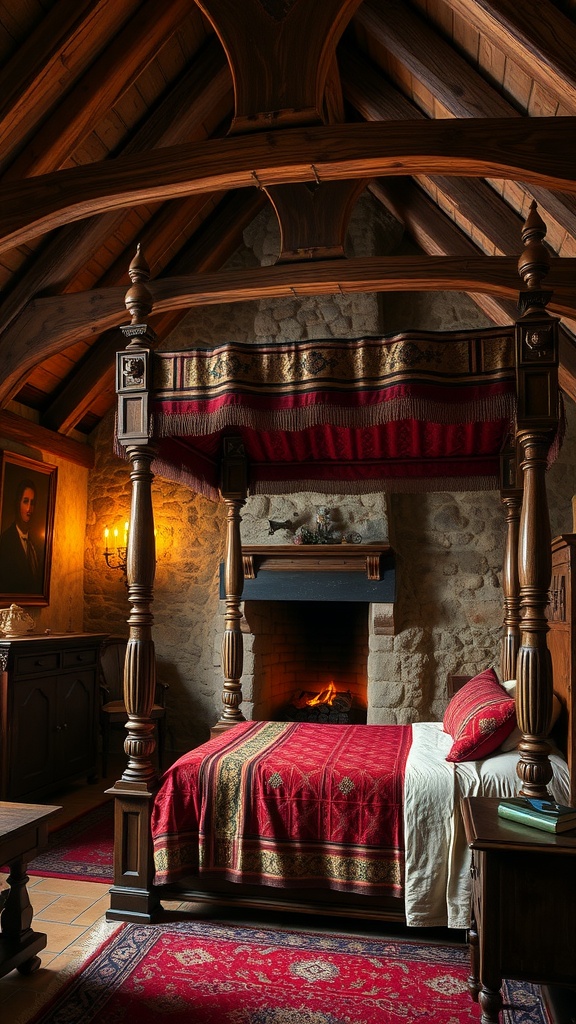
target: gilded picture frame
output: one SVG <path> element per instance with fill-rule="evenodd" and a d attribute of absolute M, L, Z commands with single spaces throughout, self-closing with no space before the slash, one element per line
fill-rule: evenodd
<path fill-rule="evenodd" d="M 45 606 L 49 604 L 57 475 L 58 467 L 5 450 L 1 453 L 0 496 L 0 607 L 14 603 L 23 606 Z"/>

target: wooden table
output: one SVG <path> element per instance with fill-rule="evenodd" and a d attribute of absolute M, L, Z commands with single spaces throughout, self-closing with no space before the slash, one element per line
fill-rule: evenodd
<path fill-rule="evenodd" d="M 33 913 L 26 886 L 28 879 L 26 872 L 27 865 L 47 843 L 48 823 L 63 808 L 56 806 L 0 802 L 0 865 L 9 865 L 8 889 L 1 893 L 0 938 L 0 978 L 15 968 L 22 974 L 28 974 L 40 967 L 39 951 L 45 948 L 47 940 L 46 934 L 32 931 Z"/>
<path fill-rule="evenodd" d="M 519 979 L 547 985 L 574 985 L 576 967 L 576 831 L 555 835 L 498 818 L 497 812 L 498 798 L 473 797 L 462 800 L 462 810 L 468 843 L 472 851 L 472 924 L 470 932 L 471 967 L 469 986 L 472 997 L 480 1001 L 482 1024 L 497 1024 L 503 1003 L 501 991 L 502 978 Z"/>

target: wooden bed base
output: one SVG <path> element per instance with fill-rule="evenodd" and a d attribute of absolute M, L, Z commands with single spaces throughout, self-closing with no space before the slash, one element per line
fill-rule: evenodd
<path fill-rule="evenodd" d="M 517 400 L 517 451 L 504 460 L 502 498 L 507 510 L 507 536 L 504 575 L 505 598 L 502 676 L 517 679 L 517 716 L 522 735 L 518 772 L 523 794 L 545 798 L 552 773 L 547 735 L 552 709 L 552 668 L 548 649 L 546 612 L 551 575 L 551 541 L 545 478 L 549 449 L 558 427 L 558 357 L 557 322 L 545 309 L 550 293 L 541 291 L 541 280 L 548 270 L 548 257 L 542 242 L 546 229 L 533 206 L 523 229 L 524 248 L 518 267 L 526 286 L 520 297 L 524 307 L 516 325 Z M 120 780 L 108 792 L 115 796 L 115 833 L 114 882 L 108 919 L 152 922 L 160 912 L 160 898 L 199 899 L 215 904 L 320 912 L 318 901 L 290 890 L 251 890 L 223 887 L 204 892 L 201 887 L 156 889 L 153 885 L 153 865 L 149 815 L 157 780 L 152 761 L 154 738 L 150 715 L 155 689 L 155 663 L 151 612 L 155 559 L 151 490 L 154 441 L 148 437 L 148 401 L 152 348 L 156 339 L 145 321 L 153 305 L 145 284 L 149 271 L 140 253 L 129 268 L 133 285 L 125 299 L 133 321 L 122 329 L 128 342 L 126 351 L 118 354 L 118 442 L 124 446 L 131 465 L 132 493 L 128 555 L 129 633 L 125 675 L 125 698 L 129 717 L 125 747 L 129 762 Z M 219 732 L 244 719 L 241 713 L 242 637 L 240 626 L 243 574 L 239 515 L 246 496 L 246 469 L 241 443 L 229 437 L 223 459 L 221 492 L 227 508 L 225 572 L 226 609 L 223 648 L 224 683 L 221 716 L 214 731 Z M 321 906 L 321 912 L 404 921 L 402 900 L 388 901 L 384 904 L 331 892 Z M 126 367 L 133 364 L 136 356 L 143 385 L 126 384 Z M 522 488 L 516 474 L 517 464 L 521 466 Z"/>

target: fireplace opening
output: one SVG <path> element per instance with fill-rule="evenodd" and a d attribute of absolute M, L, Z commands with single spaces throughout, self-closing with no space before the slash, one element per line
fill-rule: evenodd
<path fill-rule="evenodd" d="M 248 632 L 252 634 L 253 670 L 253 718 L 257 720 L 308 721 L 335 723 L 366 723 L 367 709 L 368 616 L 370 606 L 365 602 L 302 601 L 245 601 L 244 611 Z"/>

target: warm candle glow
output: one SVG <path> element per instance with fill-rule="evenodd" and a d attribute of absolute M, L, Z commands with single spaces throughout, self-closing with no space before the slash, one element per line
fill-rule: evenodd
<path fill-rule="evenodd" d="M 124 544 L 125 548 L 127 546 L 127 542 L 129 527 L 129 523 L 127 520 L 124 524 Z"/>
<path fill-rule="evenodd" d="M 109 530 L 107 526 L 106 526 L 104 530 L 105 548 L 106 554 L 108 551 L 108 544 Z"/>

